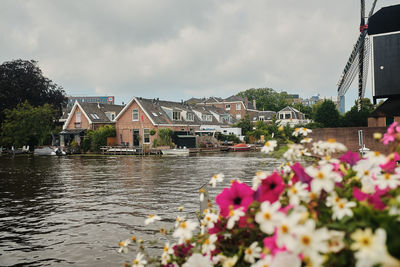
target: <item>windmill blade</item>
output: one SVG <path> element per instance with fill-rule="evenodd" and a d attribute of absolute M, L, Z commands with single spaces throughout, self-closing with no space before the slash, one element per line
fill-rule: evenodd
<path fill-rule="evenodd" d="M 361 97 L 364 98 L 365 94 L 367 80 L 369 63 L 370 47 L 370 45 L 369 38 L 367 37 L 364 42 L 364 53 L 363 60 L 364 58 L 363 67 L 362 88 L 362 92 Z"/>
<path fill-rule="evenodd" d="M 356 43 L 353 48 L 352 52 L 348 60 L 344 69 L 341 77 L 338 83 L 338 96 L 345 95 L 345 94 L 353 81 L 355 77 L 355 75 L 358 71 L 359 59 L 359 52 L 361 48 L 364 44 L 364 41 L 367 34 L 367 30 L 363 30 L 365 31 L 362 31 Z"/>

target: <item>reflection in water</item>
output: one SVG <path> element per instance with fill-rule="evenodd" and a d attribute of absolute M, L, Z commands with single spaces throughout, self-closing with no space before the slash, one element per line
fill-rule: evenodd
<path fill-rule="evenodd" d="M 209 190 L 212 200 L 222 188 L 228 185 L 230 179 L 239 178 L 250 183 L 252 177 L 257 170 L 269 170 L 278 165 L 277 160 L 264 157 L 257 153 L 226 153 L 220 154 L 185 157 L 133 157 L 129 156 L 105 157 L 32 157 L 0 158 L 0 266 L 18 266 L 22 265 L 37 266 L 49 265 L 54 266 L 76 265 L 85 266 L 121 266 L 121 263 L 134 257 L 134 253 L 123 255 L 116 253 L 118 241 L 134 234 L 143 239 L 154 239 L 158 230 L 155 225 L 148 227 L 143 226 L 144 218 L 149 214 L 154 213 L 160 215 L 163 219 L 161 223 L 171 225 L 175 218 L 178 206 L 184 206 L 184 214 L 190 217 L 195 217 L 194 213 L 199 210 L 198 199 L 198 190 L 201 185 L 207 182 L 214 173 L 223 172 L 226 177 L 224 183 L 217 188 Z"/>

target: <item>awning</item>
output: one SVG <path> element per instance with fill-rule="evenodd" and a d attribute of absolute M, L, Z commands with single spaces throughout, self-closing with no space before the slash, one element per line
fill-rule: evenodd
<path fill-rule="evenodd" d="M 68 135 L 72 134 L 77 135 L 77 134 L 86 133 L 87 129 L 65 129 L 59 133 L 61 134 L 59 135 Z"/>

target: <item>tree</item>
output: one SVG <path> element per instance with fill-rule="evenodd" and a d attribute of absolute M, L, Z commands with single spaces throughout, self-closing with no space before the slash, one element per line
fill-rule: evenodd
<path fill-rule="evenodd" d="M 288 101 L 289 97 L 286 92 L 277 93 L 276 91 L 271 88 L 260 88 L 256 89 L 252 88 L 245 91 L 240 92 L 236 95 L 243 97 L 247 97 L 249 101 L 256 100 L 257 108 L 259 110 L 265 110 L 278 111 L 282 109 L 288 105 Z"/>
<path fill-rule="evenodd" d="M 100 151 L 100 147 L 108 145 L 107 144 L 107 137 L 115 137 L 116 135 L 116 131 L 114 126 L 110 125 L 105 125 L 91 132 L 90 136 L 91 140 L 91 151 Z"/>
<path fill-rule="evenodd" d="M 289 106 L 291 106 L 298 110 L 304 114 L 305 114 L 306 118 L 310 119 L 313 118 L 313 112 L 311 107 L 303 105 L 302 103 L 294 103 Z"/>
<path fill-rule="evenodd" d="M 32 148 L 36 145 L 43 145 L 50 142 L 50 135 L 53 128 L 57 111 L 51 105 L 47 104 L 42 106 L 34 107 L 26 101 L 24 103 L 17 105 L 17 108 L 4 110 L 5 119 L 2 125 L 1 124 L 0 139 L 1 143 L 6 146 L 12 146 L 21 147 L 28 144 Z"/>
<path fill-rule="evenodd" d="M 368 118 L 374 109 L 374 106 L 368 98 L 364 98 L 361 102 L 361 109 L 362 110 L 358 111 L 358 103 L 359 102 L 355 101 L 355 105 L 347 112 L 345 114 L 343 118 L 343 126 L 349 127 L 362 126 L 368 126 Z"/>
<path fill-rule="evenodd" d="M 253 125 L 251 121 L 250 120 L 249 116 L 246 116 L 246 117 L 235 123 L 233 127 L 238 127 L 242 129 L 242 135 L 246 136 L 247 133 L 253 130 Z"/>
<path fill-rule="evenodd" d="M 325 127 L 336 127 L 340 126 L 340 115 L 333 101 L 329 100 L 324 100 L 321 104 L 317 106 L 315 116 L 315 122 L 320 123 Z"/>
<path fill-rule="evenodd" d="M 49 79 L 43 76 L 42 72 L 34 60 L 28 61 L 19 59 L 17 60 L 5 62 L 0 65 L 0 123 L 4 122 L 5 115 L 3 111 L 6 109 L 10 110 L 27 101 L 33 106 L 42 106 L 45 104 L 51 104 L 58 111 L 58 115 L 61 116 L 62 112 L 62 108 L 67 102 L 64 90 Z"/>

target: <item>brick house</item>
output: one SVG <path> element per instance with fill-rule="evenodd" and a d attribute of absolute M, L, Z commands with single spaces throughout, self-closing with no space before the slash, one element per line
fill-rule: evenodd
<path fill-rule="evenodd" d="M 388 126 L 394 122 L 395 121 L 399 123 L 400 123 L 400 97 L 393 97 L 389 98 L 375 109 L 368 118 L 368 127 L 383 127 Z"/>
<path fill-rule="evenodd" d="M 146 145 L 153 146 L 155 138 L 158 138 L 158 130 L 164 128 L 168 128 L 176 132 L 184 132 L 188 134 L 194 134 L 195 131 L 200 130 L 202 126 L 206 125 L 219 126 L 226 126 L 230 124 L 222 120 L 220 122 L 213 113 L 205 107 L 192 106 L 184 102 L 163 101 L 158 99 L 147 99 L 139 97 L 134 97 L 122 110 L 115 119 L 116 121 L 117 143 L 122 145 L 131 146 L 141 146 Z M 151 135 L 154 130 L 155 134 Z"/>
<path fill-rule="evenodd" d="M 123 106 L 119 105 L 106 104 L 94 103 L 83 103 L 75 102 L 70 112 L 66 114 L 64 114 L 65 118 L 63 126 L 63 130 L 60 134 L 60 145 L 62 146 L 69 145 L 73 140 L 79 145 L 88 130 L 95 130 L 102 126 L 107 125 L 114 125 L 116 116 L 118 115 L 123 108 Z"/>

